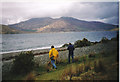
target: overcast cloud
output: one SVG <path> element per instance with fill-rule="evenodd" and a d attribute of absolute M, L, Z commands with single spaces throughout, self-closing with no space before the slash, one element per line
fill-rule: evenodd
<path fill-rule="evenodd" d="M 112 24 L 118 24 L 119 18 L 118 14 L 119 10 L 119 6 L 118 2 L 86 2 L 3 2 L 0 6 L 2 6 L 2 16 L 0 16 L 1 19 L 2 17 L 2 21 L 1 24 L 11 24 L 18 23 L 18 22 L 27 20 L 31 18 L 42 17 L 47 17 L 58 18 L 62 16 L 72 17 L 83 20 L 90 21 L 99 21 Z"/>

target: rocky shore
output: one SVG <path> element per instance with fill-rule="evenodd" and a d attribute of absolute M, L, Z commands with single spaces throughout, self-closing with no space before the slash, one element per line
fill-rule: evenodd
<path fill-rule="evenodd" d="M 2 61 L 6 61 L 11 60 L 18 56 L 21 52 L 14 52 L 10 53 L 6 53 L 2 54 Z M 41 55 L 48 54 L 50 49 L 42 49 L 38 50 L 32 50 L 32 51 L 34 55 L 34 56 Z M 59 51 L 65 51 L 67 49 L 65 48 L 55 48 Z M 23 51 L 26 52 L 28 51 Z"/>
<path fill-rule="evenodd" d="M 91 46 L 84 47 L 80 48 L 75 48 L 74 55 L 74 57 L 76 57 L 90 54 L 91 53 L 97 53 L 95 54 L 104 52 L 108 51 L 112 51 L 117 50 L 117 46 L 118 48 L 117 43 L 116 41 L 111 41 L 107 43 L 101 43 Z M 43 55 L 38 55 L 34 57 L 36 58 L 34 58 L 36 63 L 40 64 L 38 65 L 43 65 L 49 61 L 50 61 L 48 55 L 49 54 L 45 54 Z M 59 51 L 59 58 L 57 59 L 63 59 L 63 60 L 68 58 L 68 50 L 64 50 L 66 51 Z"/>

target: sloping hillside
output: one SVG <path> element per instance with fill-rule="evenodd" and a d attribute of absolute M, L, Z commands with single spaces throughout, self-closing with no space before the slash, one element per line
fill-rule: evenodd
<path fill-rule="evenodd" d="M 13 28 L 11 28 L 6 25 L 0 25 L 0 33 L 3 34 L 14 34 L 23 33 L 25 33 L 19 30 L 17 30 Z"/>
<path fill-rule="evenodd" d="M 76 19 L 77 18 L 67 17 L 63 17 L 55 19 L 53 19 L 49 17 L 44 17 L 46 18 L 33 18 L 29 20 L 18 23 L 17 24 L 9 25 L 9 27 L 17 29 L 24 31 L 37 32 L 71 32 L 75 31 L 73 32 L 86 31 L 104 31 L 113 29 L 118 27 L 119 26 L 115 25 L 99 22 L 93 21 L 90 22 Z"/>
<path fill-rule="evenodd" d="M 14 28 L 25 31 L 33 31 L 37 29 L 35 28 L 39 28 L 50 24 L 54 21 L 53 19 L 48 17 L 43 17 L 45 18 L 33 18 L 26 21 L 25 21 L 11 25 L 8 25 L 12 28 Z"/>

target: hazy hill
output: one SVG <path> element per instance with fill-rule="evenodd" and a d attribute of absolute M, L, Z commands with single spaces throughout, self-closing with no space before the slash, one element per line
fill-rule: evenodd
<path fill-rule="evenodd" d="M 14 28 L 25 31 L 34 31 L 32 32 L 36 31 L 37 28 L 40 28 L 47 25 L 51 24 L 54 20 L 52 18 L 46 17 L 44 18 L 33 18 L 26 21 L 25 21 L 18 23 L 10 25 L 9 26 L 13 28 Z"/>
<path fill-rule="evenodd" d="M 43 18 L 33 18 L 29 20 L 25 21 L 15 24 L 10 25 L 8 25 L 12 28 L 18 29 L 24 31 L 39 32 L 68 32 L 72 31 L 76 32 L 83 31 L 101 31 L 110 30 L 118 27 L 115 25 L 105 23 L 93 21 L 88 22 L 88 21 L 79 20 L 71 17 L 63 17 L 55 19 L 53 19 L 49 17 L 45 17 Z"/>
<path fill-rule="evenodd" d="M 0 25 L 0 34 L 13 34 L 24 33 L 22 31 L 14 29 L 15 28 L 10 28 L 9 26 L 5 25 Z"/>

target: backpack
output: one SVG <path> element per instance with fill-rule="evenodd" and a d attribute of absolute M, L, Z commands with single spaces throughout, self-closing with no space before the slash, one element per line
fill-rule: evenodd
<path fill-rule="evenodd" d="M 52 52 L 52 57 L 49 59 L 54 60 L 53 51 Z"/>

